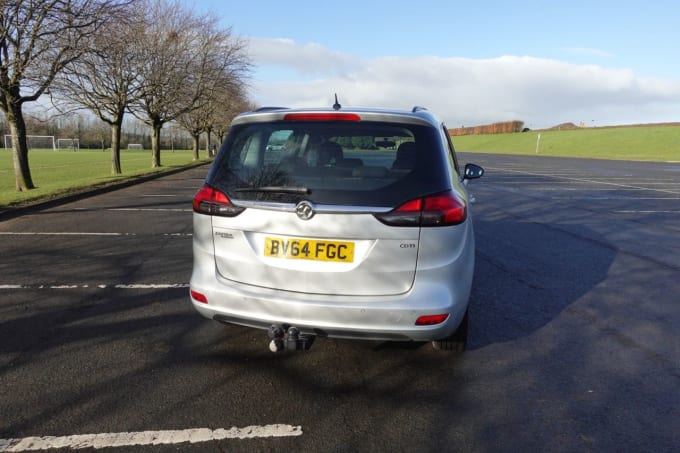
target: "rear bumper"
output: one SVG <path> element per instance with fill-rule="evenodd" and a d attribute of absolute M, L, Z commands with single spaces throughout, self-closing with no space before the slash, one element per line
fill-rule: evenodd
<path fill-rule="evenodd" d="M 462 321 L 467 309 L 474 271 L 474 238 L 471 219 L 463 225 L 454 227 L 434 228 L 420 234 L 418 267 L 409 290 L 404 293 L 386 296 L 332 295 L 271 289 L 228 280 L 217 271 L 214 253 L 212 224 L 205 222 L 195 222 L 193 252 L 194 257 L 190 288 L 205 297 L 206 303 L 190 298 L 194 307 L 205 318 L 267 330 L 273 324 L 295 326 L 303 332 L 336 338 L 360 339 L 390 341 L 426 341 L 442 339 L 454 333 Z M 448 314 L 448 318 L 440 324 L 420 326 L 415 323 L 420 316 Z M 379 278 L 391 278 L 388 273 Z M 365 286 L 371 282 L 360 282 Z M 299 278 L 306 278 L 303 273 Z"/>
<path fill-rule="evenodd" d="M 424 276 L 416 274 L 416 282 L 410 291 L 401 295 L 385 297 L 369 296 L 345 296 L 313 295 L 259 288 L 232 282 L 219 281 L 213 272 L 211 278 L 202 278 L 195 268 L 191 283 L 191 290 L 206 296 L 207 304 L 191 299 L 194 308 L 204 317 L 218 321 L 267 330 L 273 324 L 296 326 L 304 333 L 334 338 L 340 338 L 391 341 L 428 341 L 448 337 L 457 329 L 467 309 L 472 276 L 459 275 L 454 287 L 428 281 Z M 450 316 L 443 323 L 432 326 L 419 326 L 415 325 L 417 317 L 445 313 Z"/>
<path fill-rule="evenodd" d="M 294 326 L 298 328 L 302 334 L 309 334 L 322 337 L 374 340 L 393 341 L 409 341 L 413 338 L 397 333 L 383 332 L 377 333 L 373 331 L 361 331 L 349 330 L 345 328 L 332 327 L 323 329 L 318 327 L 295 325 Z M 232 316 L 218 314 L 213 316 L 213 320 L 226 324 L 233 324 L 265 330 L 270 328 L 273 323 L 250 319 L 246 319 Z M 286 329 L 293 324 L 283 323 L 277 323 Z"/>

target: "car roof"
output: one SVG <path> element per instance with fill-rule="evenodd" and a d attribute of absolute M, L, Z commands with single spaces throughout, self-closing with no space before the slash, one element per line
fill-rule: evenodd
<path fill-rule="evenodd" d="M 244 112 L 234 118 L 232 125 L 251 123 L 279 121 L 283 121 L 288 114 L 297 114 L 295 113 L 330 115 L 355 114 L 359 116 L 362 121 L 372 121 L 391 122 L 407 124 L 418 124 L 439 127 L 440 123 L 434 115 L 426 109 L 422 107 L 417 106 L 409 110 L 370 108 L 298 108 L 276 107 L 263 107 L 251 112 Z"/>

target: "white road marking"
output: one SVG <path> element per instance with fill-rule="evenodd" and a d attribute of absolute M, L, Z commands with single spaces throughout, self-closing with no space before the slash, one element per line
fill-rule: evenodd
<path fill-rule="evenodd" d="M 59 448 L 76 449 L 94 448 L 95 449 L 153 445 L 161 445 L 187 443 L 197 443 L 229 439 L 244 439 L 299 436 L 303 434 L 301 426 L 296 426 L 281 424 L 273 424 L 261 426 L 250 426 L 243 428 L 218 429 L 214 430 L 206 428 L 179 430 L 108 433 L 83 435 L 61 436 L 28 437 L 21 439 L 0 439 L 0 452 L 16 452 L 46 450 Z"/>
<path fill-rule="evenodd" d="M 93 285 L 83 284 L 67 284 L 55 285 L 33 284 L 0 284 L 0 290 L 36 289 L 87 289 L 91 288 L 104 289 L 162 289 L 189 288 L 189 283 L 179 283 L 177 284 L 114 284 L 110 285 L 104 284 Z"/>
<path fill-rule="evenodd" d="M 74 208 L 73 211 L 138 211 L 142 212 L 144 211 L 163 212 L 192 212 L 194 211 L 190 208 L 131 208 Z"/>
<path fill-rule="evenodd" d="M 115 236 L 119 237 L 126 236 L 138 236 L 138 233 L 118 233 L 96 232 L 0 232 L 0 235 L 9 236 L 15 235 L 18 236 Z M 162 236 L 179 237 L 192 237 L 193 233 L 163 233 Z"/>
<path fill-rule="evenodd" d="M 582 192 L 586 191 L 589 192 L 625 192 L 642 191 L 648 189 L 623 189 L 601 188 L 589 188 L 585 189 L 581 187 L 526 187 L 526 190 L 537 191 L 546 191 L 567 192 L 571 191 Z"/>
<path fill-rule="evenodd" d="M 117 284 L 110 287 L 118 289 L 160 289 L 183 288 L 188 288 L 190 284 L 186 283 L 182 283 L 178 284 Z M 106 287 L 100 284 L 99 288 L 104 288 Z"/>
<path fill-rule="evenodd" d="M 0 235 L 37 236 L 42 236 L 40 235 L 51 236 L 124 236 L 128 235 L 133 236 L 137 234 L 133 233 L 117 233 L 95 232 L 0 232 Z"/>
<path fill-rule="evenodd" d="M 637 197 L 629 196 L 631 197 L 623 196 L 587 196 L 553 196 L 549 199 L 558 200 L 623 200 L 680 200 L 680 197 Z"/>
<path fill-rule="evenodd" d="M 680 213 L 680 210 L 620 210 L 616 211 L 612 211 L 615 213 L 638 214 L 638 213 L 647 214 L 658 214 L 656 213 L 665 214 L 676 214 Z"/>
<path fill-rule="evenodd" d="M 547 184 L 545 178 L 541 180 L 532 180 L 528 181 L 524 180 L 515 180 L 517 179 L 503 181 L 503 184 L 511 185 L 534 185 Z M 570 180 L 566 181 L 550 181 L 550 185 L 581 185 L 592 184 L 592 180 Z M 651 186 L 675 186 L 680 185 L 680 183 L 670 182 L 645 182 L 637 181 L 636 184 L 643 184 Z M 599 184 L 614 184 L 610 182 L 601 180 L 595 182 Z M 572 178 L 567 178 L 563 176 L 557 177 L 549 176 L 552 178 L 569 179 L 574 179 Z M 645 187 L 641 186 L 635 190 L 648 189 Z M 655 190 L 654 187 L 648 190 Z M 623 187 L 629 187 L 624 185 Z"/>
<path fill-rule="evenodd" d="M 164 197 L 171 198 L 184 197 L 184 195 L 166 194 L 148 194 L 144 195 L 141 195 L 141 197 Z"/>
<path fill-rule="evenodd" d="M 663 193 L 668 193 L 676 195 L 680 194 L 677 190 L 666 190 L 655 188 L 645 187 L 627 184 L 619 184 L 611 182 L 601 181 L 594 179 L 582 178 L 560 177 L 559 175 L 557 178 L 578 183 L 588 183 L 611 186 L 615 187 L 633 189 L 640 189 Z M 498 169 L 504 171 L 536 176 L 549 176 L 547 175 L 543 175 L 539 173 L 506 169 Z"/>
<path fill-rule="evenodd" d="M 143 212 L 147 211 L 154 212 L 192 212 L 194 209 L 184 209 L 176 208 L 178 209 L 158 208 L 109 208 L 106 210 L 113 211 L 138 211 Z"/>

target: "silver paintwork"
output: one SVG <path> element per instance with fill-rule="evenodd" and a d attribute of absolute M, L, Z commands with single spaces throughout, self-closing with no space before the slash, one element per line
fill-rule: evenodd
<path fill-rule="evenodd" d="M 471 214 L 461 225 L 430 228 L 388 227 L 371 214 L 390 211 L 390 207 L 314 206 L 314 216 L 304 220 L 297 215 L 295 204 L 235 200 L 233 204 L 248 208 L 235 218 L 213 217 L 194 213 L 193 270 L 190 287 L 208 298 L 207 304 L 192 299 L 193 307 L 206 318 L 265 329 L 272 324 L 294 325 L 304 332 L 333 337 L 381 340 L 406 340 L 425 341 L 447 337 L 456 330 L 467 310 L 474 268 L 474 237 Z M 356 247 L 355 260 L 352 264 L 297 261 L 263 257 L 263 245 L 265 236 L 309 238 L 319 240 L 353 241 Z M 364 119 L 441 126 L 428 111 L 406 112 L 343 109 L 342 112 L 356 112 Z M 248 114 L 239 115 L 232 124 L 281 120 L 291 109 Z M 444 323 L 434 326 L 416 326 L 415 321 L 420 315 L 448 313 L 449 317 Z M 461 199 L 468 201 L 467 191 L 459 175 L 450 175 L 452 186 Z M 308 109 L 293 112 L 333 112 L 329 109 Z"/>

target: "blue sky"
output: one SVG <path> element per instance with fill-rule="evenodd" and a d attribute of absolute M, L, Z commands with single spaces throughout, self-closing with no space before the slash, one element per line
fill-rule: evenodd
<path fill-rule="evenodd" d="M 332 104 L 332 94 L 337 92 L 343 105 L 406 108 L 416 104 L 428 106 L 452 127 L 518 119 L 533 128 L 547 127 L 564 122 L 584 123 L 589 126 L 646 122 L 680 121 L 680 3 L 669 1 L 570 1 L 566 2 L 532 1 L 391 1 L 377 2 L 346 0 L 341 2 L 303 1 L 254 1 L 182 0 L 197 13 L 214 15 L 236 35 L 246 39 L 255 68 L 251 81 L 251 98 L 260 105 L 316 106 Z"/>

